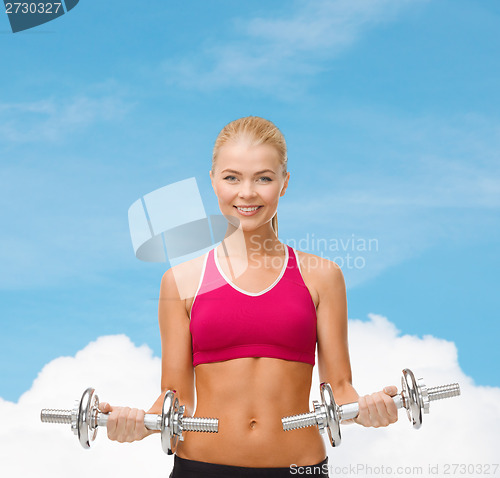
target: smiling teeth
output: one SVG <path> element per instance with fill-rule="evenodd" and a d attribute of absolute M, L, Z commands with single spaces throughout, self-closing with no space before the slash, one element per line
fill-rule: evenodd
<path fill-rule="evenodd" d="M 236 207 L 240 210 L 245 212 L 249 212 L 257 210 L 260 207 L 258 206 L 259 207 L 250 208 L 246 208 Z"/>

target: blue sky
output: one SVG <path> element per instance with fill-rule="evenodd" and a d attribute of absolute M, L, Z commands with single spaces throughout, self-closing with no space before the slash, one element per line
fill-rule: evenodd
<path fill-rule="evenodd" d="M 498 288 L 500 217 L 500 104 L 499 85 L 500 6 L 486 0 L 414 0 L 238 2 L 231 1 L 149 2 L 142 7 L 128 0 L 97 2 L 82 0 L 70 13 L 34 29 L 12 35 L 6 16 L 0 17 L 0 62 L 0 176 L 1 194 L 0 265 L 0 397 L 14 401 L 29 388 L 44 364 L 57 357 L 74 354 L 101 335 L 125 333 L 138 345 L 146 343 L 160 356 L 156 300 L 165 266 L 136 260 L 129 236 L 127 210 L 134 201 L 159 187 L 195 176 L 208 214 L 219 213 L 208 175 L 213 144 L 220 129 L 232 119 L 254 114 L 271 120 L 284 132 L 288 146 L 290 185 L 278 208 L 280 240 L 300 249 L 338 261 L 345 259 L 348 250 L 332 251 L 316 245 L 315 240 L 375 239 L 377 249 L 352 251 L 364 267 L 343 267 L 347 288 L 349 318 L 365 320 L 369 312 L 384 315 L 404 334 L 441 337 L 457 344 L 460 367 L 480 385 L 500 386 L 500 379 L 493 366 L 499 362 Z"/>

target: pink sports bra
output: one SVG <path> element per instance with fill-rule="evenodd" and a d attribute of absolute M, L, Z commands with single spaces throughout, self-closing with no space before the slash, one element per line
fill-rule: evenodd
<path fill-rule="evenodd" d="M 190 329 L 192 337 L 193 366 L 203 363 L 217 362 L 244 357 L 269 357 L 315 364 L 316 332 L 316 308 L 309 291 L 304 282 L 295 249 L 287 245 L 285 249 L 286 256 L 284 266 L 276 281 L 263 291 L 255 293 L 244 291 L 227 279 L 218 261 L 215 247 L 206 253 L 200 280 L 193 302 L 190 315 Z"/>

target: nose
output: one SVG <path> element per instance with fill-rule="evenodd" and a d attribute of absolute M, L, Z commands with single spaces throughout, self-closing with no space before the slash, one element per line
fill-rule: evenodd
<path fill-rule="evenodd" d="M 249 180 L 251 181 L 241 181 L 238 193 L 238 197 L 243 199 L 247 198 L 251 198 L 256 196 L 254 185 L 253 181 Z"/>

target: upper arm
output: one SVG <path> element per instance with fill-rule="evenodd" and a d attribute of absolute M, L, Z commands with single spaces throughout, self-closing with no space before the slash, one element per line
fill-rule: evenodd
<path fill-rule="evenodd" d="M 185 300 L 181 298 L 176 280 L 180 277 L 174 274 L 171 268 L 165 272 L 161 280 L 158 315 L 161 340 L 162 357 L 161 372 L 161 386 L 162 392 L 168 390 L 176 390 L 180 405 L 186 405 L 186 415 L 191 415 L 194 410 L 195 395 L 194 370 L 192 359 L 191 333 L 189 328 L 190 322 L 186 309 Z"/>
<path fill-rule="evenodd" d="M 317 310 L 318 369 L 320 382 L 329 382 L 334 392 L 336 388 L 341 389 L 352 383 L 352 378 L 348 346 L 347 303 L 345 282 L 341 268 L 335 262 L 324 259 L 320 268 L 318 268 L 319 282 L 318 290 L 319 300 Z"/>

